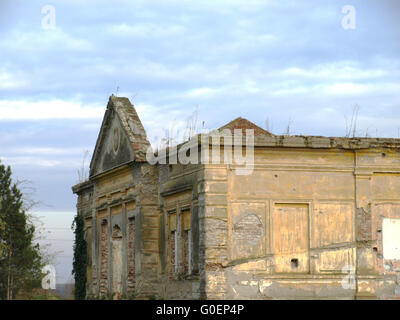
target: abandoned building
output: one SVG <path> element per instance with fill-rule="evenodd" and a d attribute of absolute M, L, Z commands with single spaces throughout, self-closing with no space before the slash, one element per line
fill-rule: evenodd
<path fill-rule="evenodd" d="M 254 166 L 251 174 L 239 174 L 234 170 L 243 165 L 235 163 L 148 163 L 146 155 L 150 145 L 143 126 L 133 106 L 127 98 L 110 96 L 91 162 L 89 179 L 72 187 L 78 196 L 77 211 L 84 217 L 88 252 L 87 279 L 87 292 L 98 296 L 115 294 L 115 298 L 208 299 L 400 299 L 400 139 L 356 138 L 274 135 L 245 119 L 238 118 L 220 129 L 251 129 L 254 133 Z M 206 136 L 206 149 L 221 145 Z M 245 152 L 245 142 L 239 146 Z"/>

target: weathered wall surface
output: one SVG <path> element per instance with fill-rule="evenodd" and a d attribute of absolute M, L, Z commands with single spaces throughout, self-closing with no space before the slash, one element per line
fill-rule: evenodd
<path fill-rule="evenodd" d="M 135 180 L 137 185 L 137 205 L 139 214 L 139 218 L 137 222 L 140 227 L 140 234 L 136 235 L 140 245 L 138 251 L 140 258 L 140 270 L 137 269 L 138 272 L 136 281 L 138 293 L 142 296 L 160 296 L 159 283 L 159 274 L 160 270 L 159 251 L 160 215 L 158 201 L 158 167 L 143 163 L 140 167 L 140 179 Z"/>
<path fill-rule="evenodd" d="M 374 270 L 380 275 L 377 277 L 376 290 L 377 295 L 383 298 L 392 298 L 394 291 L 398 298 L 400 295 L 400 257 L 399 253 L 400 241 L 400 196 L 399 198 L 400 177 L 400 173 L 375 173 L 371 178 L 372 199 L 371 208 L 371 240 L 373 244 L 373 256 Z"/>
<path fill-rule="evenodd" d="M 98 179 L 93 187 L 84 187 L 77 206 L 86 217 L 87 239 L 92 239 L 92 265 L 87 270 L 94 292 L 105 294 L 118 288 L 122 294 L 145 298 L 152 296 L 168 299 L 226 299 L 337 298 L 344 299 L 365 298 L 394 299 L 399 297 L 400 289 L 399 240 L 396 225 L 400 225 L 400 158 L 397 153 L 383 150 L 358 151 L 333 149 L 323 150 L 264 149 L 256 151 L 254 172 L 250 175 L 235 175 L 235 166 L 217 165 L 194 166 L 168 165 L 153 166 L 140 164 L 107 175 Z M 113 228 L 121 225 L 121 260 L 116 258 Z M 354 286 L 346 272 L 354 271 L 356 275 Z M 118 285 L 113 268 L 122 277 Z M 91 212 L 95 218 L 92 223 Z"/>
<path fill-rule="evenodd" d="M 128 138 L 122 128 L 121 122 L 117 116 L 116 112 L 110 111 L 110 114 L 108 119 L 108 130 L 105 131 L 102 137 L 102 143 L 99 148 L 97 158 L 92 170 L 95 175 L 117 166 L 128 162 L 134 159 L 135 155 L 130 146 Z"/>
<path fill-rule="evenodd" d="M 202 167 L 199 165 L 190 165 L 184 166 L 178 164 L 174 165 L 161 165 L 159 169 L 160 195 L 160 207 L 162 212 L 161 221 L 160 237 L 161 281 L 160 285 L 162 289 L 161 297 L 168 299 L 198 299 L 205 294 L 204 288 L 201 288 L 201 271 L 203 266 L 200 260 L 200 256 L 202 250 L 199 246 L 199 227 L 201 223 L 198 216 L 199 208 L 201 201 L 198 191 L 198 185 L 201 184 L 200 177 Z"/>
<path fill-rule="evenodd" d="M 86 239 L 88 243 L 88 293 L 103 296 L 112 296 L 118 299 L 126 296 L 143 298 L 158 294 L 159 254 L 159 229 L 158 172 L 157 166 L 152 166 L 143 161 L 149 144 L 143 127 L 134 108 L 126 98 L 111 96 L 107 108 L 99 135 L 90 167 L 90 180 L 86 182 L 73 187 L 73 191 L 78 194 L 78 213 L 85 217 L 86 233 Z"/>
<path fill-rule="evenodd" d="M 78 195 L 78 213 L 85 217 L 86 239 L 88 243 L 88 292 L 104 296 L 114 294 L 114 298 L 215 299 L 361 299 L 365 298 L 400 299 L 400 144 L 398 139 L 360 139 L 290 136 L 275 136 L 257 127 L 255 138 L 254 171 L 248 175 L 241 175 L 235 170 L 242 167 L 235 164 L 166 164 L 150 165 L 145 160 L 145 153 L 149 144 L 143 127 L 133 107 L 126 98 L 111 97 L 92 159 L 90 180 L 72 188 Z M 224 128 L 256 128 L 250 121 L 239 118 Z"/>
<path fill-rule="evenodd" d="M 158 278 L 159 252 L 158 248 L 159 218 L 157 180 L 158 179 L 157 168 L 149 165 L 139 163 L 114 169 L 93 180 L 91 185 L 83 190 L 78 199 L 78 211 L 85 216 L 86 238 L 88 245 L 88 293 L 105 296 L 113 294 L 115 298 L 130 297 L 147 297 L 158 293 Z"/>
<path fill-rule="evenodd" d="M 255 172 L 251 175 L 237 176 L 231 168 L 213 167 L 209 166 L 205 169 L 207 180 L 206 208 L 210 215 L 205 225 L 209 227 L 205 236 L 207 245 L 206 255 L 207 298 L 256 298 L 260 299 L 285 298 L 396 298 L 398 294 L 398 260 L 385 260 L 382 255 L 382 217 L 400 218 L 398 185 L 400 181 L 399 155 L 395 152 L 374 151 L 310 150 L 266 149 L 256 153 Z M 354 287 L 342 285 L 346 270 L 355 270 L 357 277 Z M 398 244 L 400 239 L 391 239 Z"/>

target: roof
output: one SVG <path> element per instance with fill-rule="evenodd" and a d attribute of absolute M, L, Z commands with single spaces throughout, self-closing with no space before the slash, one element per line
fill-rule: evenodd
<path fill-rule="evenodd" d="M 254 135 L 256 136 L 260 135 L 273 136 L 273 134 L 266 130 L 258 126 L 252 122 L 244 118 L 238 117 L 220 128 L 217 130 L 221 131 L 225 129 L 229 129 L 233 132 L 234 129 L 240 129 L 242 130 L 242 134 L 246 134 L 246 129 L 253 129 L 254 131 Z"/>
<path fill-rule="evenodd" d="M 379 148 L 400 150 L 400 139 L 394 138 L 376 138 L 354 137 L 333 137 L 297 135 L 276 135 L 272 137 L 255 137 L 255 146 L 262 147 L 273 147 L 296 148 L 325 149 L 342 149 L 349 150 L 372 149 L 381 149 Z"/>
<path fill-rule="evenodd" d="M 361 138 L 309 136 L 281 135 L 275 135 L 244 118 L 239 117 L 219 128 L 218 132 L 228 128 L 233 134 L 235 129 L 241 129 L 243 137 L 243 143 L 246 144 L 246 129 L 254 129 L 254 146 L 259 147 L 301 148 L 322 149 L 348 149 L 352 150 L 361 149 L 370 149 L 383 148 L 400 150 L 400 139 L 378 138 Z M 126 97 L 117 97 L 112 95 L 109 99 L 106 112 L 103 121 L 90 166 L 91 168 L 97 156 L 98 150 L 104 138 L 104 132 L 107 127 L 112 109 L 116 112 L 123 128 L 135 153 L 135 159 L 131 159 L 138 162 L 146 162 L 146 154 L 149 147 L 151 147 L 144 128 L 134 107 Z M 192 138 L 201 139 L 201 136 L 207 136 L 210 134 L 199 134 Z M 210 144 L 215 143 L 210 138 Z M 187 142 L 182 142 L 179 146 Z M 170 150 L 167 146 L 166 150 Z"/>

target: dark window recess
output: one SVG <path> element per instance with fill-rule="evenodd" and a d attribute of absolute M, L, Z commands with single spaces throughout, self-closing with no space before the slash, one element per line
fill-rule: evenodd
<path fill-rule="evenodd" d="M 291 267 L 294 268 L 298 268 L 299 264 L 299 263 L 298 259 L 291 259 Z"/>

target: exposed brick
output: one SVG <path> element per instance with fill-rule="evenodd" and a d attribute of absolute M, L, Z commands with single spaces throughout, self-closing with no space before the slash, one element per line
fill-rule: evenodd
<path fill-rule="evenodd" d="M 102 222 L 101 227 L 101 257 L 100 278 L 100 294 L 102 295 L 106 295 L 108 291 L 108 226 L 107 222 Z"/>
<path fill-rule="evenodd" d="M 171 280 L 175 279 L 175 261 L 176 257 L 175 238 L 175 231 L 171 231 L 173 232 L 170 232 L 168 242 L 169 255 L 170 259 L 169 260 L 170 266 L 169 277 Z"/>
<path fill-rule="evenodd" d="M 357 228 L 357 240 L 360 241 L 367 241 L 372 240 L 372 218 L 370 210 L 368 210 L 368 211 L 363 208 L 357 208 L 356 214 Z"/>
<path fill-rule="evenodd" d="M 135 291 L 136 277 L 135 250 L 136 228 L 135 221 L 134 219 L 130 219 L 128 223 L 128 269 L 127 290 L 131 292 Z"/>

